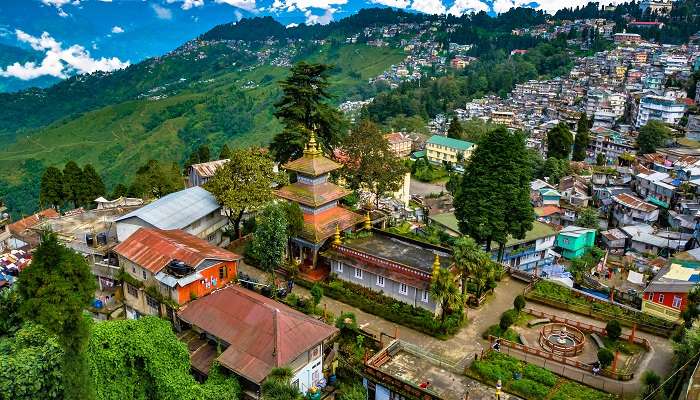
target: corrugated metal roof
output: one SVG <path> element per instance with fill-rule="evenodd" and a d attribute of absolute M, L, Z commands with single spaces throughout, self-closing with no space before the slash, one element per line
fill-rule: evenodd
<path fill-rule="evenodd" d="M 170 261 L 175 260 L 184 261 L 188 266 L 196 267 L 202 262 L 209 259 L 225 261 L 234 261 L 242 258 L 238 255 L 213 245 L 204 240 L 180 230 L 162 230 L 147 228 L 140 228 L 126 240 L 114 248 L 115 252 L 142 267 L 147 269 L 155 274 L 165 267 Z"/>
<path fill-rule="evenodd" d="M 447 147 L 452 148 L 459 150 L 466 150 L 472 147 L 474 144 L 470 142 L 438 135 L 432 135 L 426 143 L 440 145 Z"/>
<path fill-rule="evenodd" d="M 167 195 L 143 207 L 129 213 L 115 220 L 117 222 L 123 221 L 133 217 L 138 218 L 159 229 L 169 230 L 170 229 L 181 229 L 185 227 L 220 208 L 220 206 L 213 195 L 201 187 L 196 186 Z"/>
<path fill-rule="evenodd" d="M 219 160 L 216 160 L 203 163 L 194 164 L 189 167 L 196 172 L 198 176 L 205 178 L 209 178 L 213 176 L 218 169 L 226 163 L 230 161 L 229 159 L 223 159 Z"/>
<path fill-rule="evenodd" d="M 626 193 L 622 193 L 613 197 L 614 201 L 624 206 L 638 210 L 646 212 L 651 212 L 657 209 L 657 207 L 651 204 L 647 203 L 635 196 Z"/>
<path fill-rule="evenodd" d="M 191 302 L 178 313 L 181 319 L 230 344 L 218 358 L 219 364 L 256 383 L 262 382 L 273 368 L 286 365 L 305 352 L 334 335 L 338 330 L 278 302 L 238 286 L 230 286 Z"/>

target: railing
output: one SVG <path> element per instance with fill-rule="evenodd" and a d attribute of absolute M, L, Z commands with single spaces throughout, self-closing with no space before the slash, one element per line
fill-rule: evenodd
<path fill-rule="evenodd" d="M 527 355 L 531 355 L 582 371 L 588 372 L 592 372 L 592 366 L 589 364 L 581 362 L 577 360 L 571 359 L 561 355 L 557 355 L 543 350 L 512 342 L 502 338 L 499 338 L 489 335 L 489 339 L 490 343 L 495 342 L 498 338 L 501 348 L 512 349 Z M 600 371 L 600 375 L 613 379 L 621 381 L 628 381 L 634 378 L 634 373 L 622 372 L 616 372 L 606 369 Z M 493 351 L 490 346 L 488 351 Z"/>
<path fill-rule="evenodd" d="M 585 336 L 580 330 L 576 329 L 563 330 L 569 324 L 559 323 L 545 325 L 540 331 L 539 340 L 540 345 L 546 350 L 558 355 L 569 357 L 573 357 L 583 352 L 583 347 L 585 343 Z M 564 345 L 551 338 L 553 335 L 557 336 L 564 335 L 575 342 L 571 345 Z"/>
<path fill-rule="evenodd" d="M 392 261 L 376 256 L 370 255 L 366 253 L 358 251 L 342 245 L 334 245 L 333 248 L 340 253 L 377 266 L 387 268 L 402 273 L 407 273 L 415 276 L 422 280 L 427 281 L 431 281 L 431 274 L 417 270 L 408 266 Z"/>
<path fill-rule="evenodd" d="M 575 320 L 564 318 L 551 314 L 525 307 L 524 312 L 539 318 L 545 318 L 553 322 L 564 324 L 572 326 L 585 333 L 594 333 L 606 336 L 607 334 L 605 328 Z M 651 351 L 651 343 L 645 338 L 639 337 L 635 335 L 632 339 L 633 343 L 643 346 L 647 351 Z M 630 341 L 631 334 L 622 333 L 619 339 L 626 341 Z"/>

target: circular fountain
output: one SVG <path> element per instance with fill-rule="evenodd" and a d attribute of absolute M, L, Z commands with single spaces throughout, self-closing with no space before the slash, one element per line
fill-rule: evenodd
<path fill-rule="evenodd" d="M 582 352 L 585 341 L 585 337 L 583 333 L 575 327 L 561 323 L 554 323 L 543 326 L 540 332 L 539 339 L 540 346 L 545 350 L 557 355 L 568 357 L 576 356 Z"/>

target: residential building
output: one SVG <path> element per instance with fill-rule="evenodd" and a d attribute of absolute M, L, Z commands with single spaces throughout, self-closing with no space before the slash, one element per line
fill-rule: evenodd
<path fill-rule="evenodd" d="M 571 175 L 562 178 L 559 183 L 558 187 L 561 198 L 570 204 L 575 207 L 587 207 L 591 197 L 588 193 L 588 181 L 582 177 L 575 175 Z"/>
<path fill-rule="evenodd" d="M 601 232 L 601 239 L 603 248 L 609 251 L 610 254 L 619 256 L 624 255 L 626 248 L 627 235 L 619 229 L 615 228 Z"/>
<path fill-rule="evenodd" d="M 700 141 L 700 115 L 688 115 L 688 121 L 686 129 L 686 137 L 691 140 Z"/>
<path fill-rule="evenodd" d="M 464 160 L 468 160 L 475 147 L 473 143 L 461 140 L 446 137 L 438 135 L 433 135 L 426 143 L 426 156 L 429 161 L 436 164 L 441 164 L 444 162 L 455 164 Z"/>
<path fill-rule="evenodd" d="M 590 140 L 588 148 L 588 158 L 590 162 L 594 162 L 598 154 L 603 154 L 606 164 L 611 165 L 616 165 L 619 161 L 621 156 L 627 156 L 636 154 L 636 142 L 635 138 L 604 127 L 595 127 L 591 129 Z"/>
<path fill-rule="evenodd" d="M 495 110 L 491 112 L 491 121 L 495 124 L 499 124 L 507 126 L 511 126 L 513 124 L 515 115 L 513 112 L 503 111 L 497 111 Z"/>
<path fill-rule="evenodd" d="M 304 394 L 323 379 L 324 358 L 332 349 L 327 344 L 338 333 L 337 329 L 269 298 L 235 285 L 231 285 L 204 297 L 194 300 L 182 308 L 177 315 L 180 325 L 205 338 L 207 350 L 191 357 L 193 368 L 201 373 L 206 372 L 214 361 L 237 376 L 245 398 L 258 399 L 261 385 L 274 368 L 288 367 L 292 372 L 291 384 Z"/>
<path fill-rule="evenodd" d="M 362 216 L 338 205 L 338 200 L 352 192 L 329 181 L 329 176 L 332 171 L 339 169 L 341 165 L 324 156 L 316 141 L 315 133 L 312 134 L 301 158 L 289 162 L 283 166 L 286 170 L 296 173 L 296 181 L 277 190 L 275 194 L 282 199 L 299 204 L 303 214 L 304 225 L 300 235 L 290 239 L 292 244 L 291 256 L 296 258 L 301 262 L 302 268 L 314 270 L 317 264 L 319 251 L 336 231 L 351 231 L 363 220 Z"/>
<path fill-rule="evenodd" d="M 117 255 L 119 266 L 129 278 L 124 280 L 124 296 L 127 318 L 137 318 L 142 315 L 158 315 L 173 319 L 173 310 L 196 298 L 204 296 L 236 279 L 238 264 L 242 257 L 181 230 L 164 230 L 149 228 L 140 228 L 126 240 L 118 244 L 112 251 Z"/>
<path fill-rule="evenodd" d="M 169 194 L 145 206 L 131 212 L 115 220 L 117 231 L 117 238 L 119 242 L 125 241 L 130 236 L 142 227 L 166 230 L 180 229 L 216 245 L 226 246 L 228 239 L 222 235 L 222 228 L 228 223 L 228 219 L 222 212 L 222 208 L 211 193 L 198 186 L 194 186 L 180 191 Z"/>
<path fill-rule="evenodd" d="M 562 209 L 560 207 L 552 205 L 540 207 L 535 207 L 534 211 L 537 217 L 537 221 L 553 225 L 562 225 L 561 217 L 563 213 Z"/>
<path fill-rule="evenodd" d="M 10 243 L 11 233 L 9 227 L 10 221 L 10 217 L 8 212 L 7 214 L 7 207 L 0 200 L 0 252 L 10 249 Z"/>
<path fill-rule="evenodd" d="M 554 259 L 552 251 L 555 244 L 556 230 L 548 225 L 538 221 L 534 221 L 532 230 L 528 231 L 523 239 L 517 239 L 510 236 L 504 246 L 503 263 L 511 267 L 524 271 L 532 271 L 543 267 L 552 263 Z M 492 259 L 496 260 L 498 256 L 498 251 L 499 245 L 496 243 L 492 243 Z"/>
<path fill-rule="evenodd" d="M 222 159 L 220 160 L 216 160 L 203 163 L 194 164 L 189 167 L 187 171 L 188 180 L 187 181 L 188 187 L 201 186 L 205 184 L 215 173 L 219 168 L 229 161 L 229 159 Z"/>
<path fill-rule="evenodd" d="M 668 208 L 671 201 L 674 197 L 677 187 L 672 184 L 673 180 L 667 172 L 645 171 L 635 175 L 635 190 L 640 197 L 651 203 L 664 208 Z"/>
<path fill-rule="evenodd" d="M 689 243 L 692 238 L 692 234 L 663 230 L 658 230 L 648 224 L 638 224 L 620 227 L 619 229 L 625 233 L 628 239 L 629 248 L 639 253 L 665 256 L 667 257 L 676 252 L 686 250 Z"/>
<path fill-rule="evenodd" d="M 411 305 L 429 310 L 437 315 L 440 311 L 440 306 L 429 294 L 431 279 L 436 268 L 451 269 L 452 265 L 451 253 L 448 249 L 377 230 L 372 230 L 370 234 L 344 240 L 341 244 L 337 241 L 321 255 L 330 263 L 331 271 L 339 279 L 380 292 L 387 296 Z"/>
<path fill-rule="evenodd" d="M 653 14 L 666 15 L 671 11 L 672 7 L 672 0 L 643 0 L 639 3 L 639 7 L 643 14 L 647 14 L 651 15 Z"/>
<path fill-rule="evenodd" d="M 697 285 L 700 280 L 700 273 L 697 269 L 685 268 L 678 264 L 673 264 L 660 270 L 646 288 L 644 292 L 642 303 L 642 311 L 671 321 L 677 321 L 681 319 L 681 314 L 686 308 L 688 301 L 688 293 Z"/>
<path fill-rule="evenodd" d="M 559 249 L 563 257 L 572 260 L 580 257 L 593 248 L 595 244 L 596 230 L 594 229 L 580 227 L 571 225 L 564 228 L 556 235 L 556 245 Z"/>
<path fill-rule="evenodd" d="M 639 108 L 635 124 L 637 128 L 644 126 L 651 120 L 655 120 L 674 125 L 679 123 L 686 110 L 686 104 L 676 101 L 676 99 L 653 95 L 646 95 L 640 101 Z"/>
<path fill-rule="evenodd" d="M 613 39 L 616 44 L 636 44 L 641 43 L 642 40 L 641 35 L 633 33 L 621 32 L 623 33 L 615 33 Z"/>
<path fill-rule="evenodd" d="M 412 148 L 412 142 L 411 138 L 407 135 L 399 132 L 394 132 L 384 136 L 387 140 L 389 144 L 389 149 L 395 154 L 399 157 L 406 157 L 410 155 Z"/>
<path fill-rule="evenodd" d="M 639 198 L 633 195 L 625 193 L 621 193 L 613 197 L 612 210 L 614 226 L 623 226 L 632 225 L 640 223 L 653 223 L 658 220 L 659 210 L 657 206 L 646 202 Z"/>
<path fill-rule="evenodd" d="M 14 222 L 8 225 L 8 228 L 13 238 L 19 239 L 29 247 L 36 247 L 40 241 L 40 234 L 36 228 L 45 221 L 60 217 L 60 213 L 52 208 L 48 208 L 29 216 Z"/>

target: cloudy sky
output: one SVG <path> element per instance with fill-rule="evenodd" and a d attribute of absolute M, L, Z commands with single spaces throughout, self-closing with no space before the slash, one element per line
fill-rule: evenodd
<path fill-rule="evenodd" d="M 325 24 L 352 14 L 363 8 L 385 6 L 416 12 L 459 15 L 481 11 L 496 14 L 518 6 L 527 6 L 552 12 L 560 8 L 587 4 L 587 0 L 460 0 L 1 0 L 0 5 L 0 44 L 20 47 L 32 53 L 31 60 L 20 60 L 0 65 L 0 77 L 28 80 L 48 76 L 62 79 L 73 74 L 119 69 L 148 57 L 162 54 L 218 24 L 239 20 L 244 17 L 271 15 L 285 25 L 306 24 Z M 610 0 L 612 4 L 622 0 Z"/>

